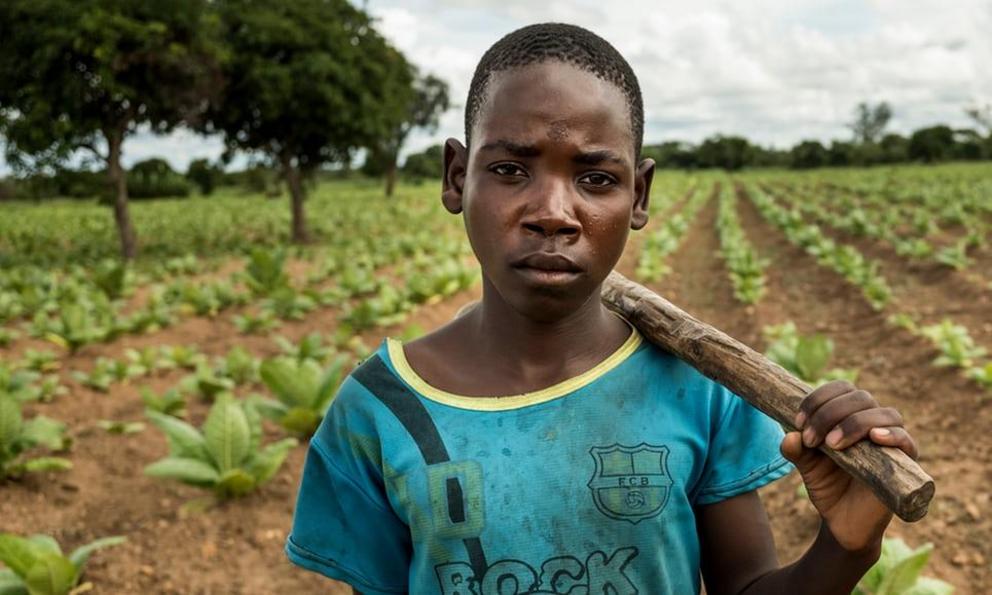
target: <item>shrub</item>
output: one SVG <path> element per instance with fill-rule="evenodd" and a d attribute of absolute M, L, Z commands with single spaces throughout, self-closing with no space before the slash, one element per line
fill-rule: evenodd
<path fill-rule="evenodd" d="M 191 184 L 181 175 L 173 170 L 166 160 L 153 158 L 135 164 L 127 174 L 127 183 L 129 197 L 134 199 L 168 197 L 185 197 L 189 195 L 191 190 Z"/>

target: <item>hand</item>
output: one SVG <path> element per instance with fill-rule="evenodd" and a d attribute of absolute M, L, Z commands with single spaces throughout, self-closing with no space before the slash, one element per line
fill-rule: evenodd
<path fill-rule="evenodd" d="M 809 393 L 802 402 L 794 424 L 800 431 L 787 433 L 781 444 L 781 453 L 797 467 L 807 488 L 810 499 L 819 512 L 835 540 L 847 551 L 862 552 L 879 549 L 884 531 L 893 514 L 876 498 L 870 488 L 848 474 L 816 448 L 825 441 L 828 447 L 841 450 L 865 438 L 877 444 L 899 448 L 915 460 L 918 455 L 917 445 L 903 426 L 902 416 L 894 408 L 881 408 L 870 394 L 845 381 L 834 381 L 823 385 Z"/>

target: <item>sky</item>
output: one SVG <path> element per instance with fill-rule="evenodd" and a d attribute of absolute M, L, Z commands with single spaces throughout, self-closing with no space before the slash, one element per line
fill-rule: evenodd
<path fill-rule="evenodd" d="M 463 108 L 474 67 L 487 48 L 505 34 L 527 24 L 549 21 L 566 22 L 586 27 L 608 40 L 627 58 L 640 82 L 645 104 L 645 144 L 673 140 L 696 142 L 716 133 L 742 135 L 759 144 L 784 148 L 805 139 L 850 138 L 847 125 L 858 102 L 889 101 L 895 113 L 887 130 L 907 134 L 917 128 L 940 123 L 963 127 L 971 125 L 963 109 L 992 102 L 992 0 L 712 0 L 649 0 L 606 2 L 602 0 L 460 0 L 354 0 L 376 17 L 379 30 L 423 72 L 432 73 L 448 81 L 455 105 L 443 117 L 435 133 L 415 132 L 407 142 L 405 153 L 421 150 L 450 136 L 463 137 Z M 199 157 L 216 158 L 222 152 L 222 140 L 180 131 L 164 137 L 141 131 L 124 143 L 124 165 L 155 156 L 165 157 L 177 170 L 184 171 L 189 161 Z M 231 165 L 236 168 L 245 164 L 243 156 Z M 0 174 L 7 171 L 0 157 Z"/>

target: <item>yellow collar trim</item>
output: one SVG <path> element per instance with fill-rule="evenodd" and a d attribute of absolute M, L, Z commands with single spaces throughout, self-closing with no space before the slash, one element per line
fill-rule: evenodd
<path fill-rule="evenodd" d="M 427 398 L 448 405 L 465 409 L 481 411 L 504 411 L 543 403 L 568 394 L 590 383 L 614 368 L 635 352 L 642 342 L 642 336 L 630 322 L 620 317 L 631 327 L 631 333 L 625 342 L 614 352 L 594 367 L 576 376 L 540 390 L 511 396 L 485 397 L 459 395 L 442 390 L 429 384 L 414 371 L 406 358 L 402 342 L 392 337 L 387 338 L 388 355 L 399 376 L 414 389 Z"/>

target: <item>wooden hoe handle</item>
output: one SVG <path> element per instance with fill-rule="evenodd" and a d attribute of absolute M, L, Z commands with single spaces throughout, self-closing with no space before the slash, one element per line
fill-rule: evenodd
<path fill-rule="evenodd" d="M 706 376 L 720 383 L 787 428 L 795 429 L 793 422 L 803 398 L 811 391 L 810 387 L 764 356 L 717 329 L 693 317 L 655 293 L 613 271 L 603 284 L 602 299 L 606 306 L 628 319 L 648 340 L 685 361 Z M 881 446 L 864 439 L 841 451 L 835 451 L 824 444 L 818 447 L 848 473 L 868 485 L 882 502 L 898 517 L 909 522 L 922 519 L 935 492 L 933 479 L 910 457 L 898 448 Z"/>

